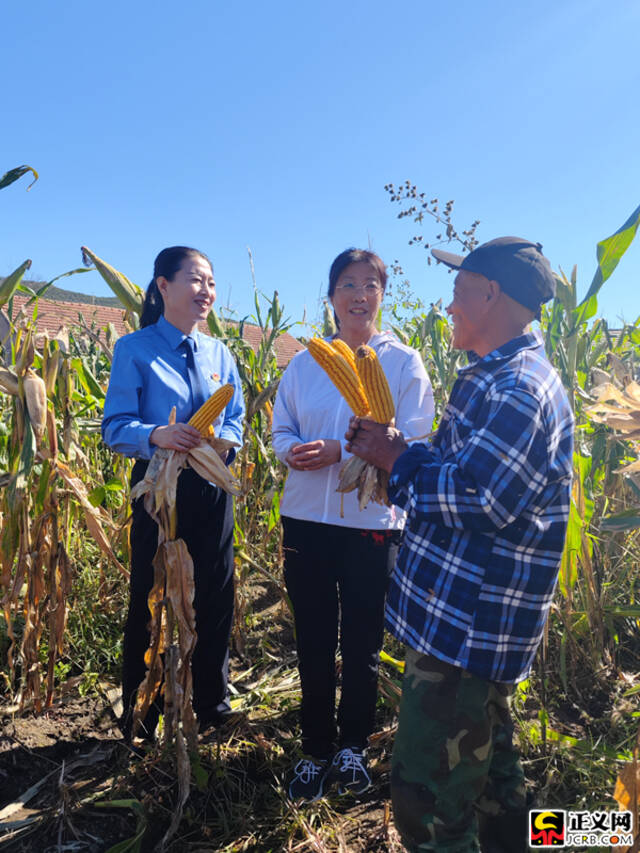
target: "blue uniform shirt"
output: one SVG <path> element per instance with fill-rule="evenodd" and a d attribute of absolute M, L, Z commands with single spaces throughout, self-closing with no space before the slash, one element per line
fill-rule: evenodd
<path fill-rule="evenodd" d="M 176 422 L 187 422 L 193 413 L 192 393 L 187 377 L 186 351 L 180 346 L 187 336 L 161 316 L 157 323 L 120 338 L 115 345 L 109 385 L 105 401 L 102 428 L 103 439 L 113 450 L 138 459 L 150 459 L 156 447 L 148 442 L 154 427 L 167 424 L 172 407 L 176 406 Z M 235 362 L 228 348 L 220 341 L 196 331 L 191 336 L 195 342 L 195 359 L 210 395 L 222 385 L 229 383 L 234 386 L 234 395 L 214 424 L 215 436 L 242 443 L 244 404 L 240 379 Z M 228 465 L 236 454 L 232 449 L 227 460 Z"/>
<path fill-rule="evenodd" d="M 434 440 L 429 444 L 414 444 L 396 460 L 389 483 L 389 498 L 408 512 L 404 538 L 390 586 L 387 604 L 387 628 L 406 644 L 421 653 L 430 654 L 489 680 L 512 682 L 526 676 L 541 638 L 558 574 L 569 513 L 574 421 L 561 381 L 546 358 L 539 334 L 525 334 L 461 369 Z"/>

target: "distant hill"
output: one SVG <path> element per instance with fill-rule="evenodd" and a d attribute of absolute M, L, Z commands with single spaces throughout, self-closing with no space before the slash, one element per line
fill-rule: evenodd
<path fill-rule="evenodd" d="M 54 301 L 79 303 L 100 306 L 118 307 L 123 308 L 117 297 L 100 297 L 68 290 L 52 286 L 47 290 L 44 298 Z M 36 292 L 43 287 L 46 282 L 41 282 L 31 281 L 23 279 L 23 284 Z M 0 278 L 0 283 L 5 279 Z"/>

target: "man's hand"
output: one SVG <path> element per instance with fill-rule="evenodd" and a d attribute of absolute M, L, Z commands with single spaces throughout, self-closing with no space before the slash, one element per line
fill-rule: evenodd
<path fill-rule="evenodd" d="M 199 431 L 194 427 L 186 423 L 175 423 L 175 424 L 159 426 L 154 429 L 151 433 L 149 439 L 150 444 L 163 448 L 184 452 L 188 451 L 192 448 L 200 444 L 202 438 Z"/>
<path fill-rule="evenodd" d="M 347 441 L 346 449 L 350 452 L 381 469 L 391 472 L 398 457 L 407 449 L 408 445 L 400 431 L 390 425 L 379 424 L 371 420 L 352 416 L 345 437 Z"/>
<path fill-rule="evenodd" d="M 342 455 L 340 441 L 331 439 L 318 439 L 313 441 L 295 445 L 290 448 L 285 459 L 288 466 L 296 470 L 317 470 L 340 461 Z"/>

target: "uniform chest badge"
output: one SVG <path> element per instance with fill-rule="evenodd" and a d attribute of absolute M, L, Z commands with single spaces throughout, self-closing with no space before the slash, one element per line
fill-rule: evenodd
<path fill-rule="evenodd" d="M 220 376 L 219 374 L 214 372 L 214 373 L 211 374 L 211 378 L 215 381 L 219 381 L 220 380 Z"/>

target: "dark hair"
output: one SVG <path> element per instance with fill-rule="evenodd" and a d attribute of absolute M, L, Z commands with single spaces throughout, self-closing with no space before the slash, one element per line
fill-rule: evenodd
<path fill-rule="evenodd" d="M 385 265 L 381 258 L 373 252 L 368 250 L 357 249 L 353 247 L 345 250 L 335 258 L 330 268 L 329 275 L 328 297 L 333 297 L 337 282 L 341 274 L 349 265 L 359 262 L 364 262 L 369 264 L 373 269 L 384 291 L 386 287 L 387 279 L 387 274 Z M 336 325 L 339 329 L 339 320 L 334 310 L 334 317 Z"/>
<path fill-rule="evenodd" d="M 197 256 L 203 258 L 213 268 L 210 260 L 204 253 L 194 248 L 182 246 L 174 246 L 163 249 L 157 256 L 154 262 L 153 278 L 147 287 L 143 309 L 140 319 L 140 328 L 154 324 L 164 312 L 164 303 L 157 284 L 157 278 L 162 276 L 171 281 L 180 268 L 187 257 Z"/>

